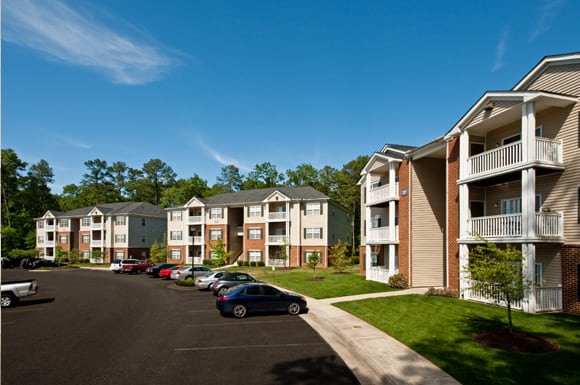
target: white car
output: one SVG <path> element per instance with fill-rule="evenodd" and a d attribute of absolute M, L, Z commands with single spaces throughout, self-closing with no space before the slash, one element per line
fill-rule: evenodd
<path fill-rule="evenodd" d="M 123 260 L 119 259 L 115 259 L 110 265 L 109 270 L 117 274 L 122 272 L 121 261 Z"/>
<path fill-rule="evenodd" d="M 225 272 L 221 271 L 215 271 L 200 277 L 196 278 L 195 282 L 195 286 L 200 290 L 206 290 L 211 289 L 211 285 L 218 280 L 222 278 L 225 274 Z"/>
<path fill-rule="evenodd" d="M 172 271 L 170 275 L 170 278 L 174 280 L 176 280 L 181 279 L 181 275 L 185 274 L 189 271 L 191 270 L 191 266 L 186 266 Z"/>

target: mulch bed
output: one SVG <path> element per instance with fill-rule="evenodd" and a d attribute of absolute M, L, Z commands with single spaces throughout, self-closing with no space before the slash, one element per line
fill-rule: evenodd
<path fill-rule="evenodd" d="M 500 329 L 496 330 L 489 330 L 476 333 L 474 337 L 477 342 L 486 346 L 512 352 L 525 353 L 545 353 L 557 351 L 559 346 L 541 337 L 529 333 L 514 331 L 510 334 L 507 329 Z"/>

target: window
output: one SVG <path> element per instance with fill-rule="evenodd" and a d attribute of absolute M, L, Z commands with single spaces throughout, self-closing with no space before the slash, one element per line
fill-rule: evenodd
<path fill-rule="evenodd" d="M 181 221 L 182 219 L 182 212 L 180 211 L 171 211 L 171 221 Z"/>
<path fill-rule="evenodd" d="M 81 222 L 81 226 L 86 227 L 90 226 L 91 224 L 91 218 L 89 217 L 85 217 L 83 218 L 82 218 Z"/>
<path fill-rule="evenodd" d="M 87 259 L 87 261 L 90 257 L 90 252 L 88 251 L 83 251 L 82 253 L 82 257 L 83 259 Z"/>
<path fill-rule="evenodd" d="M 252 262 L 258 262 L 262 261 L 262 251 L 258 250 L 250 250 L 248 254 L 249 261 Z"/>
<path fill-rule="evenodd" d="M 512 136 L 507 137 L 501 140 L 503 146 L 504 145 L 505 145 L 516 142 L 520 140 L 521 140 L 521 134 L 519 133 Z M 542 126 L 538 126 L 535 130 L 535 136 L 537 137 L 541 137 L 542 133 Z"/>
<path fill-rule="evenodd" d="M 170 239 L 173 240 L 182 240 L 182 231 L 171 231 L 170 234 Z"/>
<path fill-rule="evenodd" d="M 37 227 L 40 229 L 43 229 L 44 227 L 44 221 L 40 221 L 37 223 Z"/>
<path fill-rule="evenodd" d="M 38 236 L 37 241 L 39 244 L 42 243 L 44 243 L 44 236 Z"/>
<path fill-rule="evenodd" d="M 248 231 L 248 239 L 262 239 L 262 229 L 260 228 L 249 228 Z"/>
<path fill-rule="evenodd" d="M 371 190 L 379 188 L 381 185 L 381 181 L 379 180 L 375 182 L 371 182 Z"/>
<path fill-rule="evenodd" d="M 223 209 L 221 208 L 211 208 L 210 211 L 210 219 L 222 219 L 223 217 Z"/>
<path fill-rule="evenodd" d="M 245 294 L 248 295 L 253 296 L 257 296 L 261 294 L 260 291 L 260 286 L 250 286 L 246 289 Z"/>
<path fill-rule="evenodd" d="M 68 240 L 68 239 L 67 235 L 60 235 L 59 238 L 59 243 L 64 244 L 66 244 Z"/>
<path fill-rule="evenodd" d="M 319 202 L 308 202 L 310 203 L 306 203 L 306 215 L 321 215 L 321 203 Z"/>
<path fill-rule="evenodd" d="M 141 220 L 142 224 L 142 226 L 146 226 L 146 219 L 144 218 L 142 218 L 142 222 Z"/>
<path fill-rule="evenodd" d="M 378 215 L 377 215 L 372 218 L 371 228 L 377 228 L 381 227 L 381 217 Z"/>
<path fill-rule="evenodd" d="M 141 243 L 146 243 L 146 237 L 147 236 L 143 235 L 141 237 Z"/>
<path fill-rule="evenodd" d="M 248 217 L 261 217 L 262 215 L 262 207 L 263 206 L 259 205 L 248 206 Z"/>
<path fill-rule="evenodd" d="M 542 286 L 543 277 L 542 264 L 543 263 L 535 263 L 535 272 L 534 283 L 538 285 Z"/>
<path fill-rule="evenodd" d="M 125 255 L 124 251 L 116 251 L 115 254 L 115 258 L 118 259 L 124 259 Z"/>
<path fill-rule="evenodd" d="M 82 243 L 86 244 L 90 243 L 90 236 L 88 235 L 83 235 L 82 238 Z"/>
<path fill-rule="evenodd" d="M 501 214 L 513 214 L 522 212 L 521 207 L 521 198 L 512 198 L 508 199 L 501 199 Z M 541 204 L 542 200 L 541 198 L 541 194 L 535 194 L 535 211 L 538 212 L 541 210 Z"/>
<path fill-rule="evenodd" d="M 126 235 L 124 234 L 116 234 L 115 237 L 115 242 L 118 243 L 124 243 L 126 240 Z"/>
<path fill-rule="evenodd" d="M 371 253 L 371 266 L 378 266 L 378 254 L 376 253 Z"/>
<path fill-rule="evenodd" d="M 263 294 L 269 296 L 277 296 L 281 293 L 278 290 L 270 286 L 263 286 Z"/>
<path fill-rule="evenodd" d="M 62 227 L 68 228 L 70 224 L 70 223 L 69 219 L 65 218 L 59 220 L 59 226 Z"/>
<path fill-rule="evenodd" d="M 125 216 L 116 216 L 115 219 L 115 225 L 121 226 L 119 225 L 124 225 L 126 224 L 126 220 Z"/>
<path fill-rule="evenodd" d="M 311 257 L 314 253 L 318 253 L 319 260 L 320 260 L 321 262 L 322 258 L 319 252 L 314 250 L 310 250 L 312 251 L 305 251 L 304 256 L 305 257 L 304 259 L 306 263 L 309 263 Z"/>
<path fill-rule="evenodd" d="M 322 228 L 317 228 L 305 228 L 304 231 L 304 238 L 307 239 L 322 239 Z"/>
<path fill-rule="evenodd" d="M 170 253 L 172 261 L 173 260 L 181 260 L 181 250 L 177 249 L 178 250 L 171 250 L 171 253 Z"/>
<path fill-rule="evenodd" d="M 213 240 L 223 239 L 222 236 L 222 230 L 220 229 L 211 229 L 210 232 L 210 239 Z"/>
<path fill-rule="evenodd" d="M 470 144 L 470 156 L 473 156 L 484 152 L 485 150 L 485 144 L 483 143 L 479 143 L 473 142 L 471 143 Z"/>

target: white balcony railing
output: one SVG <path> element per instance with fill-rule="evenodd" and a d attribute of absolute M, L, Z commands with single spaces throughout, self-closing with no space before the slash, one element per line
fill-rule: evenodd
<path fill-rule="evenodd" d="M 187 245 L 202 245 L 203 237 L 201 236 L 188 236 L 187 239 Z"/>
<path fill-rule="evenodd" d="M 536 305 L 536 312 L 562 311 L 563 307 L 562 294 L 562 289 L 561 285 L 556 287 L 540 287 L 535 289 Z"/>
<path fill-rule="evenodd" d="M 512 214 L 490 216 L 482 217 L 468 218 L 468 224 L 467 228 L 471 239 L 479 236 L 490 239 L 497 238 L 513 238 L 522 236 L 522 213 Z M 563 238 L 563 213 L 549 213 L 537 212 L 535 215 L 535 236 L 539 238 Z"/>
<path fill-rule="evenodd" d="M 44 247 L 55 247 L 55 243 L 56 244 L 54 240 L 47 240 L 45 241 L 44 242 L 43 248 Z"/>
<path fill-rule="evenodd" d="M 102 240 L 91 240 L 91 247 L 103 247 L 104 245 L 104 241 Z"/>
<path fill-rule="evenodd" d="M 268 215 L 268 219 L 271 221 L 285 221 L 287 218 L 287 213 L 285 212 L 269 212 Z"/>
<path fill-rule="evenodd" d="M 96 223 L 92 223 L 91 226 L 91 230 L 100 230 L 104 229 L 104 225 L 103 222 L 100 222 Z"/>
<path fill-rule="evenodd" d="M 191 225 L 195 225 L 202 224 L 204 223 L 203 219 L 204 217 L 200 215 L 201 216 L 188 216 L 186 219 L 186 224 Z"/>
<path fill-rule="evenodd" d="M 390 226 L 382 227 L 370 228 L 368 233 L 367 240 L 366 238 L 367 243 L 379 243 L 394 242 L 398 240 L 399 228 L 398 226 L 395 226 L 395 234 L 393 239 L 390 234 Z"/>
<path fill-rule="evenodd" d="M 394 195 L 390 193 L 390 186 L 389 184 L 377 187 L 372 188 L 368 191 L 367 204 L 371 205 L 375 203 L 389 201 L 387 200 L 392 200 L 398 198 L 398 194 L 399 186 L 398 181 L 395 186 L 396 191 Z"/>
<path fill-rule="evenodd" d="M 368 280 L 385 283 L 388 282 L 389 276 L 393 274 L 389 274 L 389 270 L 387 267 L 383 266 L 371 266 L 366 272 L 366 279 Z"/>
<path fill-rule="evenodd" d="M 284 243 L 286 239 L 286 235 L 269 235 L 268 238 L 268 243 L 271 244 L 284 244 Z"/>
<path fill-rule="evenodd" d="M 54 232 L 56 230 L 56 226 L 54 225 L 46 225 L 44 229 L 45 232 Z"/>
<path fill-rule="evenodd" d="M 522 164 L 526 161 L 523 157 L 522 146 L 522 142 L 518 141 L 473 156 L 468 158 L 468 176 L 477 176 L 491 174 Z M 540 162 L 550 164 L 563 164 L 563 154 L 562 141 L 549 139 L 540 137 L 535 138 L 536 155 L 534 160 Z"/>

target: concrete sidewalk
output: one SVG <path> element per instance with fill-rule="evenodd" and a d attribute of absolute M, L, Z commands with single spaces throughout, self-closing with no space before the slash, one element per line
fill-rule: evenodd
<path fill-rule="evenodd" d="M 402 291 L 368 294 L 319 300 L 307 297 L 309 313 L 300 316 L 317 331 L 341 357 L 356 376 L 362 385 L 375 385 L 379 384 L 400 385 L 420 384 L 437 385 L 461 385 L 454 378 L 411 349 L 385 333 L 364 321 L 332 305 L 334 303 L 371 298 L 410 294 L 423 294 L 427 289 L 410 289 Z"/>

